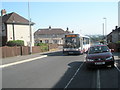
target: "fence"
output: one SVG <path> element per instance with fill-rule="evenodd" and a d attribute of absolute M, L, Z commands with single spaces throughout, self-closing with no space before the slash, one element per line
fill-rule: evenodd
<path fill-rule="evenodd" d="M 2 58 L 10 57 L 22 55 L 29 55 L 30 48 L 28 46 L 24 46 L 20 47 L 21 46 L 16 46 L 12 47 L 4 46 L 5 47 L 0 47 L 0 50 L 2 50 Z M 58 47 L 58 45 L 56 44 L 50 44 L 49 43 L 48 48 L 47 50 L 43 50 L 42 47 L 38 46 L 36 46 L 32 47 L 32 53 L 38 53 L 51 50 L 52 49 L 57 49 Z"/>

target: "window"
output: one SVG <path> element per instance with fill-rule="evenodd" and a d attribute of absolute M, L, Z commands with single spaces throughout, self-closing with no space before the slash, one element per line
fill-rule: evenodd
<path fill-rule="evenodd" d="M 49 40 L 45 40 L 45 43 L 49 43 Z"/>

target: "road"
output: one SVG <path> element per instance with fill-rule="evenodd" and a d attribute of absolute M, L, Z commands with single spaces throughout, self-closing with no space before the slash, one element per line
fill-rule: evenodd
<path fill-rule="evenodd" d="M 63 89 L 70 88 L 96 88 L 100 90 L 102 88 L 113 88 L 117 90 L 120 89 L 120 63 L 119 59 L 116 59 L 116 67 L 112 68 L 110 67 L 106 67 L 90 69 L 87 68 L 84 62 L 85 58 L 85 54 L 83 55 L 63 55 L 61 51 L 57 52 L 56 52 L 45 54 L 42 55 L 47 55 L 47 57 L 42 58 L 34 60 L 35 61 L 30 61 L 14 65 L 12 65 L 2 68 L 2 87 L 5 88 L 65 88 Z"/>

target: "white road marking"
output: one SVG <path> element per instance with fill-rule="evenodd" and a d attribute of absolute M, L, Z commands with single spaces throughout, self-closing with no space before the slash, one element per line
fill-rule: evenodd
<path fill-rule="evenodd" d="M 100 72 L 98 68 L 97 73 L 97 88 L 100 89 Z"/>
<path fill-rule="evenodd" d="M 120 70 L 117 66 L 117 65 L 116 61 L 114 65 L 116 67 L 119 72 L 120 72 Z M 118 56 L 114 56 L 115 61 L 118 59 L 120 58 Z"/>
<path fill-rule="evenodd" d="M 118 56 L 114 56 L 115 61 L 119 59 L 119 57 Z"/>
<path fill-rule="evenodd" d="M 64 89 L 66 89 L 70 84 L 74 78 L 75 77 L 82 66 L 84 62 L 79 66 L 79 67 L 73 76 L 67 84 Z"/>
<path fill-rule="evenodd" d="M 120 73 L 120 69 L 118 68 L 116 62 L 114 65 L 117 69 Z"/>
<path fill-rule="evenodd" d="M 47 55 L 43 55 L 43 56 L 33 58 L 20 61 L 16 62 L 3 65 L 0 65 L 0 68 L 3 68 L 15 65 L 20 64 L 27 62 L 33 61 L 39 59 L 46 57 L 47 57 Z"/>

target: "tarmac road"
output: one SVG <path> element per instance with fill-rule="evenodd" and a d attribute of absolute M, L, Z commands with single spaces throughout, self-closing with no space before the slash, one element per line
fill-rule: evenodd
<path fill-rule="evenodd" d="M 84 61 L 85 59 L 85 55 L 63 55 L 61 50 L 57 52 L 55 52 L 43 54 L 41 56 L 47 55 L 46 56 L 46 57 L 41 58 L 37 58 L 33 60 L 25 62 L 12 65 L 2 68 L 2 87 L 5 88 L 61 88 L 65 89 L 70 88 L 94 88 L 98 89 L 105 88 L 112 88 L 117 90 L 120 89 L 120 64 L 119 59 L 116 59 L 115 67 L 114 68 L 108 67 L 96 68 L 92 69 L 88 69 Z"/>

